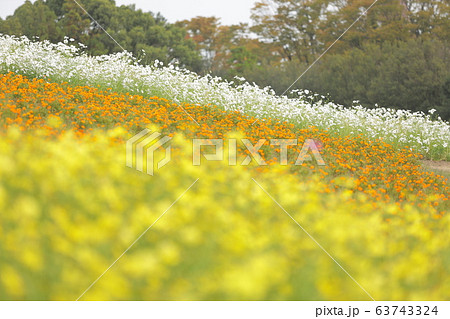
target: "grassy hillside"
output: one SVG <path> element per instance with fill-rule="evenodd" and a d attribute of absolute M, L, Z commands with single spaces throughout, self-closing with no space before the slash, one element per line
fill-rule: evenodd
<path fill-rule="evenodd" d="M 0 72 L 7 73 L 11 71 L 31 77 L 49 79 L 54 82 L 67 82 L 73 85 L 89 85 L 105 89 L 109 88 L 116 92 L 142 95 L 147 97 L 156 96 L 180 103 L 186 103 L 202 105 L 213 105 L 227 111 L 238 111 L 259 118 L 276 118 L 282 121 L 288 121 L 299 128 L 307 128 L 311 125 L 339 136 L 364 134 L 368 139 L 382 139 L 386 142 L 399 148 L 409 147 L 431 159 L 450 159 L 450 124 L 439 119 L 433 119 L 432 114 L 382 108 L 366 109 L 358 105 L 348 108 L 324 101 L 320 96 L 308 98 L 299 91 L 299 97 L 294 99 L 278 96 L 269 88 L 261 88 L 244 82 L 238 85 L 208 76 L 200 77 L 194 73 L 172 66 L 163 67 L 157 60 L 154 66 L 142 66 L 128 53 L 92 57 L 85 54 L 75 47 L 62 43 L 56 45 L 45 42 L 33 42 L 24 37 L 19 39 L 8 36 L 0 36 Z"/>

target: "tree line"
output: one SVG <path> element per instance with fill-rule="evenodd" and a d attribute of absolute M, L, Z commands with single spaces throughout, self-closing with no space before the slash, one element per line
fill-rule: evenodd
<path fill-rule="evenodd" d="M 55 43 L 62 41 L 67 36 L 87 46 L 87 51 L 93 55 L 109 54 L 121 51 L 121 46 L 139 58 L 143 64 L 150 64 L 156 59 L 167 64 L 176 61 L 182 66 L 195 71 L 202 71 L 202 59 L 193 41 L 186 38 L 186 31 L 181 28 L 167 22 L 165 18 L 159 14 L 148 13 L 136 9 L 134 5 L 126 6 L 116 6 L 115 1 L 109 0 L 77 0 L 91 17 L 90 17 L 72 0 L 38 0 L 33 3 L 27 1 L 21 6 L 15 10 L 14 14 L 0 21 L 0 33 L 18 35 L 25 35 L 30 38 L 36 36 L 43 40 L 48 40 Z"/>
<path fill-rule="evenodd" d="M 373 0 L 265 0 L 256 2 L 251 12 L 252 24 L 222 25 L 217 17 L 198 17 L 170 24 L 159 14 L 139 11 L 133 6 L 117 6 L 113 0 L 78 0 L 98 23 L 93 22 L 73 0 L 38 0 L 32 4 L 28 1 L 16 10 L 14 15 L 0 21 L 0 33 L 35 36 L 57 42 L 68 36 L 88 46 L 87 51 L 93 55 L 117 52 L 122 49 L 103 31 L 101 26 L 126 49 L 141 59 L 141 63 L 151 63 L 156 59 L 168 63 L 176 61 L 182 66 L 201 74 L 208 73 L 232 80 L 236 75 L 261 86 L 270 86 L 281 95 L 310 65 L 314 64 L 290 89 L 303 89 L 329 96 L 334 102 L 348 106 L 357 100 L 366 107 L 382 106 L 420 111 L 425 111 L 434 108 L 443 119 L 450 119 L 450 73 L 449 50 L 450 28 L 450 0 L 380 0 L 367 11 Z"/>

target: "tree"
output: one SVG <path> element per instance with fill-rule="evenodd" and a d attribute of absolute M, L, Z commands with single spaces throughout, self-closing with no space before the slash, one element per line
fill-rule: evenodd
<path fill-rule="evenodd" d="M 201 52 L 203 59 L 203 73 L 208 73 L 230 79 L 251 69 L 267 63 L 266 61 L 274 62 L 278 58 L 274 56 L 274 52 L 271 46 L 262 42 L 251 35 L 248 25 L 243 23 L 229 26 L 221 25 L 219 19 L 215 17 L 195 17 L 195 18 L 178 22 L 177 25 L 187 29 L 187 37 L 196 43 L 197 50 Z"/>
<path fill-rule="evenodd" d="M 261 37 L 262 41 L 275 44 L 278 48 L 278 52 L 288 61 L 304 62 L 309 63 L 317 54 L 320 50 L 321 44 L 317 36 L 323 19 L 327 11 L 329 0 L 303 0 L 299 1 L 291 0 L 264 0 L 255 4 L 251 16 L 254 23 L 252 30 Z"/>
<path fill-rule="evenodd" d="M 63 16 L 64 12 L 63 6 L 66 1 L 67 0 L 46 0 L 45 2 L 50 9 L 51 10 L 55 13 L 58 19 L 59 19 Z M 73 0 L 72 2 L 74 2 Z"/>
<path fill-rule="evenodd" d="M 414 33 L 418 36 L 436 37 L 442 40 L 448 40 L 450 37 L 450 23 L 449 19 L 450 11 L 450 1 L 446 0 L 441 1 L 435 0 L 409 0 L 408 3 L 411 13 L 411 19 L 414 24 Z"/>
<path fill-rule="evenodd" d="M 2 24 L 2 32 L 19 36 L 24 35 L 31 38 L 36 36 L 43 40 L 49 40 L 55 42 L 62 40 L 62 34 L 56 23 L 56 16 L 46 5 L 43 0 L 39 0 L 33 3 L 27 0 L 26 2 L 15 11 L 13 16 L 9 16 Z"/>
<path fill-rule="evenodd" d="M 220 19 L 215 17 L 203 17 L 199 16 L 188 20 L 178 21 L 176 25 L 184 28 L 187 32 L 187 37 L 195 42 L 196 48 L 201 54 L 203 58 L 204 62 L 204 68 L 210 70 L 212 67 L 218 46 L 217 40 L 219 36 Z"/>

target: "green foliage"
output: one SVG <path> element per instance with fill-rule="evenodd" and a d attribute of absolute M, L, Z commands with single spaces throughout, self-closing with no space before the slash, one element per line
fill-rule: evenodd
<path fill-rule="evenodd" d="M 70 131 L 56 139 L 43 138 L 40 131 L 22 133 L 17 129 L 9 129 L 0 141 L 0 218 L 2 229 L 0 236 L 0 300 L 75 300 L 128 248 L 150 225 L 154 224 L 80 300 L 365 300 L 369 298 L 327 254 L 292 221 L 290 216 L 297 221 L 377 300 L 449 300 L 450 243 L 448 239 L 450 214 L 434 219 L 435 209 L 427 205 L 420 207 L 408 203 L 374 206 L 374 201 L 361 193 L 353 193 L 348 187 L 355 181 L 342 176 L 342 191 L 326 194 L 318 193 L 327 185 L 315 178 L 306 179 L 290 174 L 284 167 L 276 167 L 275 171 L 261 174 L 239 165 L 232 167 L 223 162 L 204 161 L 201 166 L 193 167 L 189 142 L 176 136 L 172 141 L 173 149 L 179 151 L 169 164 L 150 177 L 125 166 L 125 144 L 113 140 L 129 138 L 128 134 L 118 129 L 107 132 L 96 131 L 91 137 L 77 138 Z M 269 197 L 267 192 L 285 209 L 289 216 Z"/>
<path fill-rule="evenodd" d="M 246 68 L 240 73 L 250 82 L 255 82 L 262 86 L 271 86 L 278 93 L 283 93 L 306 69 L 323 52 L 347 30 L 345 34 L 320 61 L 303 76 L 293 89 L 308 89 L 324 94 L 330 93 L 335 102 L 349 106 L 358 99 L 365 107 L 373 107 L 377 104 L 388 107 L 424 111 L 434 108 L 445 119 L 450 119 L 449 86 L 450 67 L 448 58 L 449 52 L 448 40 L 450 27 L 448 16 L 450 9 L 448 1 L 423 0 L 381 0 L 364 15 L 360 16 L 373 2 L 366 0 L 358 0 L 346 2 L 321 0 L 305 0 L 299 1 L 279 0 L 257 2 L 252 11 L 253 29 L 262 41 L 272 44 L 279 57 L 279 63 L 260 64 L 256 67 Z M 348 28 L 359 16 L 360 18 L 349 30 Z M 330 5 L 336 9 L 330 11 Z"/>
<path fill-rule="evenodd" d="M 435 107 L 443 118 L 450 119 L 450 108 L 448 92 L 446 88 L 450 74 L 450 61 L 446 57 L 448 50 L 444 43 L 437 41 L 410 40 L 396 43 L 384 43 L 383 45 L 367 44 L 360 49 L 353 49 L 341 54 L 329 55 L 308 75 L 302 85 L 316 91 L 331 94 L 337 102 L 346 105 L 351 105 L 356 96 L 365 107 L 372 107 L 376 104 L 417 111 L 427 111 Z"/>
<path fill-rule="evenodd" d="M 449 50 L 448 46 L 443 41 L 417 39 L 392 43 L 387 42 L 380 45 L 368 43 L 359 48 L 354 48 L 339 54 L 327 54 L 297 82 L 291 89 L 308 89 L 324 95 L 330 94 L 334 102 L 348 106 L 352 105 L 354 100 L 359 100 L 362 105 L 370 108 L 376 105 L 419 111 L 427 111 L 434 108 L 443 119 L 450 119 L 450 62 L 448 58 Z M 261 86 L 270 86 L 279 94 L 283 93 L 306 69 L 307 65 L 303 63 L 291 63 L 278 66 L 267 66 L 244 70 L 242 74 L 249 82 L 254 82 Z"/>

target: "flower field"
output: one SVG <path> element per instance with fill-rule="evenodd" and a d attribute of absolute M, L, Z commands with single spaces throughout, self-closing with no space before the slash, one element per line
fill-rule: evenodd
<path fill-rule="evenodd" d="M 406 198 L 417 198 L 417 206 L 430 195 L 437 197 L 433 204 L 441 209 L 438 213 L 442 215 L 449 206 L 448 199 L 449 188 L 446 179 L 434 173 L 424 171 L 418 161 L 419 155 L 407 149 L 398 150 L 380 140 L 371 141 L 366 139 L 361 135 L 341 137 L 313 127 L 306 129 L 297 129 L 294 125 L 273 120 L 261 121 L 238 112 L 228 112 L 207 106 L 185 104 L 181 106 L 162 98 L 145 98 L 141 96 L 102 91 L 91 87 L 72 87 L 66 84 L 61 85 L 40 80 L 29 80 L 22 76 L 10 73 L 0 77 L 0 88 L 3 93 L 0 97 L 1 114 L 0 119 L 4 129 L 12 125 L 16 125 L 23 129 L 45 129 L 46 135 L 57 136 L 66 130 L 74 130 L 79 137 L 95 129 L 108 129 L 120 127 L 131 133 L 136 133 L 149 125 L 157 125 L 160 132 L 166 135 L 173 135 L 178 132 L 183 134 L 186 138 L 222 138 L 230 132 L 240 132 L 254 144 L 261 138 L 267 139 L 265 147 L 261 148 L 261 153 L 269 164 L 278 162 L 278 153 L 267 146 L 269 139 L 298 139 L 300 145 L 307 139 L 314 139 L 323 143 L 323 157 L 328 166 L 322 167 L 305 163 L 301 167 L 292 166 L 293 173 L 301 176 L 315 174 L 330 183 L 323 191 L 334 191 L 340 187 L 334 182 L 342 176 L 355 178 L 353 190 L 366 193 L 378 201 L 402 201 Z M 297 150 L 290 147 L 291 153 L 290 164 L 294 163 Z M 245 155 L 245 148 L 238 149 Z M 50 123 L 61 122 L 56 126 Z"/>
<path fill-rule="evenodd" d="M 324 194 L 320 192 L 327 184 L 314 177 L 302 182 L 283 167 L 263 173 L 253 172 L 242 166 L 231 167 L 222 163 L 210 162 L 194 168 L 190 160 L 179 155 L 153 178 L 125 167 L 123 147 L 115 141 L 125 133 L 120 129 L 77 138 L 75 134 L 67 132 L 54 139 L 44 138 L 46 130 L 23 132 L 13 127 L 1 138 L 0 147 L 0 235 L 0 300 L 76 300 L 103 271 L 199 177 L 198 181 L 80 300 L 366 300 L 371 299 L 252 181 L 252 177 L 266 190 L 330 252 L 375 299 L 391 300 L 408 299 L 444 300 L 449 298 L 450 243 L 448 238 L 449 214 L 434 219 L 435 209 L 429 205 L 419 208 L 407 203 L 395 204 L 382 203 L 374 210 L 372 198 L 363 194 L 356 195 L 349 189 Z M 180 149 L 187 143 L 178 141 Z"/>
<path fill-rule="evenodd" d="M 141 67 L 125 54 L 92 58 L 65 44 L 54 45 L 2 36 L 0 51 L 0 246 L 0 300 L 205 300 L 448 300 L 450 296 L 449 186 L 446 178 L 421 167 L 420 158 L 448 158 L 449 123 L 432 121 L 429 115 L 379 110 L 345 109 L 337 106 L 275 96 L 270 91 L 246 85 L 236 88 L 215 79 L 205 78 L 174 68 Z M 230 138 L 246 138 L 254 144 L 260 139 L 267 139 L 259 152 L 269 165 L 231 166 L 225 161 L 202 161 L 202 165 L 193 167 L 190 140 L 194 138 Z M 125 166 L 125 141 L 148 126 L 172 138 L 172 160 L 152 177 Z M 300 145 L 308 139 L 317 141 L 326 166 L 319 166 L 314 160 L 293 166 L 299 151 L 296 147 L 289 147 L 288 166 L 278 165 L 280 150 L 269 146 L 269 139 L 295 139 Z M 236 149 L 240 161 L 250 153 L 241 145 Z M 350 278 L 321 248 L 318 243 L 355 279 Z M 99 280 L 94 282 L 125 251 L 124 255 Z"/>
<path fill-rule="evenodd" d="M 90 57 L 71 44 L 69 38 L 65 43 L 53 44 L 46 42 L 34 42 L 24 37 L 18 38 L 0 34 L 0 73 L 14 72 L 33 78 L 50 79 L 54 82 L 67 82 L 73 85 L 88 85 L 105 89 L 110 88 L 117 92 L 143 95 L 148 97 L 156 96 L 180 103 L 187 103 L 201 105 L 214 105 L 224 110 L 242 112 L 258 118 L 275 118 L 292 123 L 301 128 L 312 126 L 329 131 L 333 134 L 343 136 L 363 134 L 368 139 L 382 138 L 385 142 L 398 147 L 409 147 L 431 159 L 450 159 L 450 124 L 439 119 L 432 120 L 432 115 L 419 112 L 413 113 L 409 111 L 383 108 L 367 109 L 357 105 L 347 108 L 336 104 L 323 102 L 319 97 L 314 103 L 299 93 L 299 97 L 294 99 L 276 96 L 270 88 L 262 88 L 246 83 L 235 86 L 219 78 L 200 77 L 194 73 L 172 66 L 164 67 L 156 61 L 154 66 L 142 66 L 127 52 L 110 55 Z"/>

